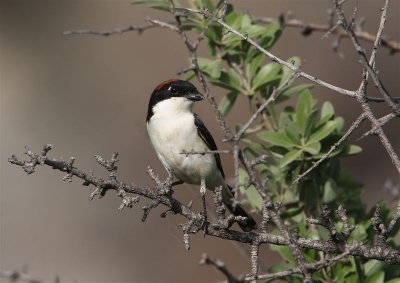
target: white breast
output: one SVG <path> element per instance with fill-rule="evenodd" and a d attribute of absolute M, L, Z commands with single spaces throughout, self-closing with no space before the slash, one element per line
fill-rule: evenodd
<path fill-rule="evenodd" d="M 222 185 L 224 181 L 222 176 L 217 168 L 215 159 L 212 154 L 183 154 L 183 152 L 198 151 L 205 151 L 209 150 L 207 146 L 200 137 L 194 122 L 194 117 L 191 111 L 191 102 L 184 98 L 176 97 L 158 103 L 153 109 L 153 115 L 147 125 L 148 132 L 152 143 L 157 153 L 160 160 L 167 169 L 173 172 L 176 177 L 187 183 L 200 185 L 201 179 L 204 179 L 208 188 L 213 189 L 214 187 Z"/>

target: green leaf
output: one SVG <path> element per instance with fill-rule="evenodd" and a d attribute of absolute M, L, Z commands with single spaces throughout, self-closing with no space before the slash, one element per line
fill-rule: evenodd
<path fill-rule="evenodd" d="M 337 117 L 332 121 L 335 121 L 336 125 L 336 129 L 338 133 L 339 132 L 343 129 L 344 125 L 344 118 L 342 117 Z"/>
<path fill-rule="evenodd" d="M 311 84 L 300 84 L 295 86 L 287 87 L 285 88 L 278 97 L 277 102 L 280 102 L 285 100 L 304 91 L 304 90 L 312 88 L 314 86 Z"/>
<path fill-rule="evenodd" d="M 324 187 L 323 202 L 325 203 L 329 203 L 333 201 L 337 198 L 337 195 L 335 191 L 336 189 L 336 185 L 335 181 L 331 178 L 325 183 Z"/>
<path fill-rule="evenodd" d="M 273 62 L 263 66 L 256 74 L 251 84 L 252 90 L 253 92 L 257 91 L 278 78 L 279 78 L 279 73 L 281 69 L 280 65 L 277 63 Z"/>
<path fill-rule="evenodd" d="M 229 93 L 221 99 L 220 103 L 218 108 L 221 113 L 225 116 L 229 113 L 233 106 L 235 102 L 238 95 L 238 93 L 232 92 L 230 93 Z"/>
<path fill-rule="evenodd" d="M 305 147 L 304 150 L 305 151 L 313 155 L 315 155 L 319 153 L 321 149 L 321 144 L 320 142 L 316 142 L 311 144 L 310 144 Z"/>
<path fill-rule="evenodd" d="M 293 267 L 292 265 L 288 263 L 285 263 L 281 262 L 283 263 L 272 264 L 268 269 L 269 272 L 273 273 L 275 272 L 287 270 Z"/>
<path fill-rule="evenodd" d="M 231 26 L 231 27 L 235 29 L 239 29 L 241 25 L 242 21 L 242 18 L 244 14 L 235 12 L 232 11 L 226 15 L 224 19 L 227 24 Z"/>
<path fill-rule="evenodd" d="M 273 123 L 273 128 L 276 129 L 278 128 L 279 119 L 278 118 L 274 104 L 273 105 L 272 103 L 268 105 L 266 109 L 268 114 L 271 119 L 272 125 Z"/>
<path fill-rule="evenodd" d="M 167 1 L 161 0 L 135 0 L 130 3 L 134 5 L 139 4 L 145 4 L 150 7 L 156 9 L 164 11 L 169 11 L 169 4 Z M 174 1 L 175 4 L 177 4 L 177 1 Z"/>
<path fill-rule="evenodd" d="M 330 119 L 332 118 L 335 113 L 334 108 L 331 102 L 327 101 L 325 101 L 322 106 L 321 111 L 321 117 L 320 122 L 321 124 L 326 122 Z"/>
<path fill-rule="evenodd" d="M 241 28 L 244 29 L 249 28 L 247 27 L 251 26 L 252 22 L 251 24 L 251 19 L 249 15 L 247 14 L 243 14 L 241 22 Z"/>
<path fill-rule="evenodd" d="M 364 273 L 360 262 L 360 259 L 356 257 L 352 257 L 350 260 L 352 264 L 353 268 L 354 270 L 355 268 L 357 278 L 357 282 L 363 282 L 364 277 Z"/>
<path fill-rule="evenodd" d="M 390 280 L 385 282 L 386 283 L 400 283 L 400 278 L 394 278 Z"/>
<path fill-rule="evenodd" d="M 304 127 L 303 136 L 307 140 L 312 130 L 315 126 L 315 123 L 318 112 L 319 111 L 315 109 L 308 113 L 305 123 Z"/>
<path fill-rule="evenodd" d="M 334 280 L 332 280 L 332 282 L 351 283 L 357 283 L 357 278 L 352 267 L 348 266 L 344 266 L 340 264 L 337 264 L 335 270 L 333 274 L 334 276 Z"/>
<path fill-rule="evenodd" d="M 265 31 L 264 36 L 276 36 L 279 31 L 281 28 L 281 26 L 279 22 L 277 21 L 273 21 L 271 22 L 265 26 Z"/>
<path fill-rule="evenodd" d="M 250 204 L 252 208 L 256 209 L 259 211 L 263 210 L 262 209 L 262 204 L 263 202 L 262 198 L 255 187 L 253 186 L 248 187 L 250 188 L 241 188 L 241 193 L 245 196 L 247 201 L 246 202 Z"/>
<path fill-rule="evenodd" d="M 260 34 L 256 34 L 256 39 L 254 34 L 250 37 L 259 43 L 259 45 L 266 49 L 270 48 L 276 41 L 279 37 L 281 33 L 281 28 L 280 24 L 276 21 L 274 21 L 263 27 Z M 254 57 L 255 55 L 260 53 L 257 49 L 253 48 L 248 48 L 247 57 L 250 58 Z M 243 31 L 241 32 L 245 32 L 247 31 Z M 248 46 L 250 47 L 250 43 Z"/>
<path fill-rule="evenodd" d="M 282 218 L 292 218 L 298 215 L 304 211 L 304 206 L 299 204 L 300 203 L 296 202 L 286 206 L 284 212 L 283 210 L 280 214 Z"/>
<path fill-rule="evenodd" d="M 262 41 L 261 39 L 260 44 L 263 48 L 267 49 L 271 47 L 276 41 L 279 37 L 281 33 L 281 26 L 279 22 L 278 21 L 274 21 L 265 26 L 265 31 L 262 36 L 263 36 Z"/>
<path fill-rule="evenodd" d="M 349 145 L 345 146 L 345 147 L 343 151 L 343 154 L 347 156 L 354 155 L 358 154 L 358 153 L 362 152 L 362 148 L 360 146 L 354 145 Z"/>
<path fill-rule="evenodd" d="M 328 121 L 327 123 L 312 133 L 308 141 L 307 140 L 307 144 L 311 144 L 322 140 L 330 134 L 336 129 L 336 123 L 333 121 Z"/>
<path fill-rule="evenodd" d="M 290 107 L 286 107 L 279 117 L 279 121 L 278 125 L 280 131 L 284 131 L 287 133 L 291 132 L 287 136 L 294 137 L 296 145 L 300 139 L 300 132 L 298 126 L 293 122 L 291 118 L 292 116 L 292 108 Z"/>
<path fill-rule="evenodd" d="M 213 41 L 214 42 L 219 42 L 221 37 L 222 31 L 218 26 L 213 26 L 209 27 L 205 34 L 207 38 Z"/>
<path fill-rule="evenodd" d="M 251 205 L 251 207 L 261 211 L 263 201 L 262 198 L 254 186 L 250 186 L 249 188 L 245 188 L 241 187 L 240 190 L 241 192 L 245 197 L 246 202 Z M 248 177 L 248 174 L 241 167 L 239 170 L 239 182 L 244 183 Z"/>
<path fill-rule="evenodd" d="M 384 263 L 380 261 L 372 259 L 374 260 L 372 260 L 367 261 L 364 265 L 365 275 L 368 277 L 372 276 L 372 275 L 380 270 L 381 270 L 384 265 Z"/>
<path fill-rule="evenodd" d="M 366 230 L 366 226 L 365 228 L 364 225 L 367 225 L 371 223 L 369 221 L 368 224 L 358 223 L 357 224 L 351 235 L 351 239 L 354 239 L 358 241 L 365 241 L 368 236 L 368 234 Z"/>
<path fill-rule="evenodd" d="M 182 75 L 181 79 L 183 80 L 187 80 L 188 81 L 195 77 L 195 75 L 196 75 L 194 71 L 189 71 Z"/>
<path fill-rule="evenodd" d="M 207 49 L 209 52 L 211 56 L 215 57 L 216 56 L 217 46 L 221 45 L 221 41 L 223 34 L 223 29 L 219 26 L 210 26 L 206 32 L 205 37 L 205 41 Z"/>
<path fill-rule="evenodd" d="M 295 145 L 289 137 L 284 133 L 278 132 L 273 132 L 263 131 L 257 134 L 257 136 L 263 140 L 268 142 L 273 145 L 279 146 L 287 148 L 291 148 Z"/>
<path fill-rule="evenodd" d="M 304 136 L 306 125 L 306 121 L 311 111 L 313 104 L 313 99 L 309 91 L 307 90 L 303 90 L 305 91 L 301 92 L 299 97 L 297 101 L 296 110 L 296 122 L 300 130 L 303 135 Z"/>
<path fill-rule="evenodd" d="M 264 55 L 261 53 L 252 58 L 246 66 L 246 75 L 248 79 L 253 78 L 257 70 L 262 62 L 264 58 Z"/>
<path fill-rule="evenodd" d="M 287 246 L 271 245 L 270 244 L 270 249 L 280 254 L 283 259 L 287 262 L 291 264 L 295 264 L 295 260 L 290 250 Z"/>
<path fill-rule="evenodd" d="M 201 71 L 209 76 L 214 79 L 218 79 L 221 75 L 221 61 L 219 60 L 212 60 L 205 58 L 199 58 L 197 59 L 198 63 L 199 67 L 200 67 Z"/>
<path fill-rule="evenodd" d="M 383 283 L 384 281 L 385 274 L 384 271 L 379 271 L 377 272 L 372 275 L 367 277 L 366 283 Z"/>
<path fill-rule="evenodd" d="M 221 76 L 217 79 L 210 79 L 211 82 L 216 85 L 235 92 L 241 92 L 240 81 L 238 81 L 237 75 L 233 73 L 232 69 L 227 72 L 224 70 L 221 71 Z"/>
<path fill-rule="evenodd" d="M 211 56 L 215 56 L 216 54 L 216 46 L 215 42 L 208 37 L 206 37 L 205 40 L 205 44 L 209 53 Z"/>
<path fill-rule="evenodd" d="M 244 16 L 244 14 L 243 13 L 231 12 L 226 15 L 224 19 L 226 20 L 224 21 L 234 29 L 241 31 L 242 20 Z M 226 48 L 230 49 L 234 48 L 240 44 L 242 40 L 240 37 L 232 33 L 225 33 L 222 39 L 222 43 L 225 47 Z"/>
<path fill-rule="evenodd" d="M 289 124 L 288 127 L 284 128 L 284 132 L 287 136 L 292 142 L 294 144 L 299 145 L 301 142 L 299 138 L 298 132 L 292 130 L 291 126 Z"/>
<path fill-rule="evenodd" d="M 258 37 L 263 36 L 264 31 L 265 33 L 265 28 L 259 25 L 253 24 L 240 31 L 247 33 L 250 38 L 258 40 L 257 39 Z M 250 46 L 250 45 L 251 44 L 247 45 Z M 252 49 L 254 48 L 249 48 Z"/>
<path fill-rule="evenodd" d="M 298 158 L 300 157 L 303 152 L 303 151 L 298 149 L 294 149 L 285 154 L 280 163 L 280 167 L 282 168 L 294 161 Z"/>
<path fill-rule="evenodd" d="M 207 9 L 211 11 L 215 10 L 214 9 L 214 6 L 212 1 L 210 0 L 194 0 L 195 7 L 198 9 L 202 10 L 206 8 Z"/>

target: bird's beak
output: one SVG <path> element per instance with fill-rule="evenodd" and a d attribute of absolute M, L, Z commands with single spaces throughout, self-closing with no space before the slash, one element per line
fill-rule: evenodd
<path fill-rule="evenodd" d="M 188 99 L 194 101 L 200 101 L 204 99 L 202 98 L 204 98 L 202 94 L 198 92 L 194 92 L 196 93 L 191 93 L 186 96 L 187 98 Z"/>

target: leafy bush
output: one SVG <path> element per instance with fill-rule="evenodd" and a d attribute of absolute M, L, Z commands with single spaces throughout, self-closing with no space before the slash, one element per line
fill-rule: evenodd
<path fill-rule="evenodd" d="M 228 115 L 240 95 L 248 98 L 250 114 L 254 113 L 258 108 L 277 88 L 281 88 L 278 96 L 269 104 L 253 127 L 246 130 L 241 139 L 243 152 L 248 160 L 254 160 L 266 155 L 262 162 L 255 166 L 257 172 L 266 182 L 266 191 L 274 202 L 282 202 L 281 216 L 288 227 L 300 236 L 315 239 L 329 239 L 329 232 L 325 229 L 309 225 L 307 218 L 318 218 L 321 213 L 336 209 L 340 206 L 346 209 L 349 223 L 356 226 L 349 239 L 372 244 L 374 236 L 371 220 L 374 210 L 369 211 L 360 198 L 362 191 L 362 184 L 352 179 L 351 174 L 343 169 L 340 164 L 340 159 L 362 152 L 359 146 L 341 143 L 328 154 L 332 147 L 343 137 L 345 121 L 342 117 L 336 116 L 333 104 L 326 100 L 320 108 L 311 92 L 312 84 L 294 84 L 284 85 L 287 79 L 292 75 L 293 71 L 275 62 L 267 62 L 264 56 L 249 43 L 216 23 L 211 24 L 200 13 L 186 13 L 182 25 L 185 30 L 199 33 L 206 31 L 204 35 L 209 57 L 205 58 L 197 58 L 198 66 L 208 82 L 225 90 L 226 94 L 220 101 L 219 109 L 223 115 Z M 314 282 L 400 282 L 400 270 L 375 260 L 367 261 L 356 257 L 339 262 L 313 274 Z M 224 20 L 229 26 L 251 38 L 266 50 L 270 49 L 280 37 L 282 30 L 279 22 L 264 24 L 248 14 L 234 10 L 230 3 L 226 8 Z M 250 185 L 248 173 L 244 169 L 239 168 L 239 181 L 244 201 L 261 214 L 263 201 L 255 187 Z M 271 249 L 279 253 L 284 261 L 270 267 L 269 272 L 285 270 L 297 266 L 288 246 L 271 246 Z M 215 6 L 212 1 L 189 0 L 193 9 L 201 10 L 206 8 L 212 13 L 217 13 L 224 1 L 219 1 Z M 135 1 L 135 3 L 144 3 L 152 7 L 166 11 L 171 10 L 168 1 L 154 0 L 150 1 Z M 304 254 L 308 262 L 322 260 L 330 257 L 314 250 L 305 250 Z M 321 158 L 326 158 L 308 174 L 298 180 L 298 178 Z M 286 61 L 297 67 L 301 65 L 301 59 L 293 56 Z M 385 219 L 389 219 L 390 211 L 381 205 L 381 212 Z M 301 282 L 301 276 L 286 277 L 287 282 Z M 183 75 L 185 79 L 192 79 L 195 75 L 195 71 L 190 71 Z M 339 219 L 334 224 L 338 230 L 343 230 L 342 223 Z M 239 124 L 234 126 L 236 133 L 243 127 Z M 274 233 L 278 234 L 278 229 L 274 228 Z M 176 0 L 175 5 L 180 6 Z"/>

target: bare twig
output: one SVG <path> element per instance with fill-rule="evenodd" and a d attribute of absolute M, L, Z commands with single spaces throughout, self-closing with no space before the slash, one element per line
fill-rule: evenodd
<path fill-rule="evenodd" d="M 136 25 L 131 25 L 124 27 L 116 28 L 109 30 L 96 30 L 86 29 L 72 30 L 66 31 L 65 30 L 64 35 L 92 35 L 103 36 L 107 37 L 113 35 L 121 34 L 134 31 L 139 33 L 140 34 L 146 30 L 153 28 L 157 26 L 152 23 L 147 24 L 135 26 Z"/>
<path fill-rule="evenodd" d="M 378 103 L 385 102 L 385 99 L 378 97 L 366 97 L 367 102 L 376 102 Z M 400 102 L 400 97 L 392 97 L 393 101 L 397 103 Z"/>
<path fill-rule="evenodd" d="M 387 103 L 389 104 L 393 111 L 400 111 L 399 105 L 395 102 L 391 96 L 387 91 L 383 85 L 373 67 L 375 61 L 376 55 L 381 39 L 382 34 L 386 20 L 387 16 L 387 11 L 389 0 L 386 0 L 383 10 L 380 24 L 374 45 L 370 61 L 368 60 L 363 47 L 360 44 L 352 28 L 352 25 L 347 22 L 343 9 L 338 0 L 333 0 L 334 5 L 338 16 L 338 22 L 344 29 L 348 34 L 352 41 L 355 48 L 364 67 L 367 71 L 378 90 L 381 94 Z M 368 76 L 365 78 L 368 79 Z"/>
<path fill-rule="evenodd" d="M 148 16 L 146 20 L 150 23 L 156 26 L 157 26 L 168 29 L 178 32 L 179 30 L 177 26 L 169 23 L 154 19 L 152 19 L 149 17 Z"/>
<path fill-rule="evenodd" d="M 400 112 L 400 106 L 393 99 L 383 86 L 378 76 L 373 67 L 375 61 L 375 57 L 387 16 L 387 11 L 389 0 L 385 0 L 385 5 L 382 11 L 381 20 L 376 40 L 374 44 L 374 49 L 371 56 L 370 61 L 368 61 L 364 50 L 359 43 L 357 38 L 354 33 L 352 26 L 347 23 L 341 4 L 338 0 L 332 0 L 341 25 L 349 35 L 365 69 L 362 81 L 356 97 L 367 117 L 371 122 L 384 147 L 398 171 L 400 174 L 400 160 L 392 145 L 381 127 L 379 122 L 374 115 L 365 98 L 366 84 L 369 74 L 378 90 L 396 115 Z"/>
<path fill-rule="evenodd" d="M 310 22 L 306 22 L 298 19 L 292 18 L 286 15 L 282 15 L 281 18 L 283 17 L 283 27 L 289 27 L 298 28 L 302 29 L 302 33 L 304 36 L 308 36 L 315 32 L 321 32 L 325 34 L 331 30 L 331 34 L 333 34 L 339 37 L 348 37 L 348 35 L 343 28 L 336 28 L 332 29 L 330 25 L 326 24 L 322 24 Z M 372 43 L 376 40 L 377 36 L 361 29 L 360 27 L 356 25 L 354 32 L 357 38 L 367 42 Z M 389 49 L 393 54 L 399 52 L 400 52 L 400 43 L 394 40 L 390 39 L 386 37 L 382 37 L 381 41 L 383 46 Z M 264 17 L 257 20 L 264 23 L 270 23 L 278 20 L 275 18 L 267 17 Z"/>
<path fill-rule="evenodd" d="M 217 154 L 215 153 L 222 154 L 232 154 L 232 150 L 213 150 L 197 151 L 192 150 L 188 151 L 183 151 L 179 153 L 187 156 L 189 155 L 198 154 L 202 155 L 209 154 Z"/>
<path fill-rule="evenodd" d="M 259 270 L 259 244 L 257 241 L 251 245 L 251 255 L 250 253 L 251 259 L 251 273 L 255 280 L 257 278 Z"/>
<path fill-rule="evenodd" d="M 227 280 L 227 282 L 231 283 L 235 283 L 243 281 L 239 278 L 236 278 L 231 271 L 229 271 L 225 264 L 221 261 L 217 259 L 218 260 L 214 260 L 209 257 L 208 256 L 207 254 L 203 254 L 200 264 L 205 265 L 211 265 L 218 269 L 218 270 L 226 276 Z"/>

